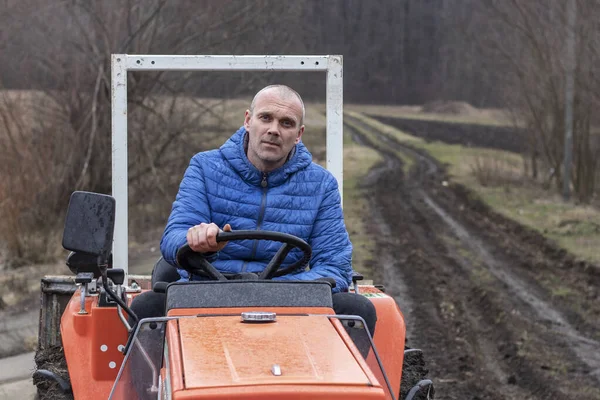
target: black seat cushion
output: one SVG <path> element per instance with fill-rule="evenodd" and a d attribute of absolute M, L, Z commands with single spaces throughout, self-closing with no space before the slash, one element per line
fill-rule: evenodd
<path fill-rule="evenodd" d="M 164 260 L 161 256 L 154 267 L 152 272 L 151 283 L 151 287 L 154 287 L 155 283 L 160 282 L 165 282 L 169 283 L 178 281 L 181 277 L 178 272 L 176 268 Z"/>

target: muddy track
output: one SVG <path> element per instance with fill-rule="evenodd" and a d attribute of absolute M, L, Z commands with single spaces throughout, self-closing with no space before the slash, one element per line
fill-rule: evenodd
<path fill-rule="evenodd" d="M 363 185 L 370 186 L 371 231 L 376 234 L 381 260 L 377 274 L 400 305 L 407 321 L 408 345 L 423 349 L 429 362 L 430 376 L 436 384 L 437 399 L 600 399 L 600 273 L 592 266 L 581 265 L 538 235 L 492 212 L 461 186 L 443 184 L 446 180 L 445 171 L 426 155 L 382 135 L 374 142 L 349 126 L 357 140 L 383 153 L 385 161 L 368 175 Z M 399 150 L 416 160 L 411 170 L 405 172 L 395 152 Z M 557 281 L 568 296 L 556 296 L 552 290 Z M 352 125 L 368 129 L 358 121 L 345 117 Z"/>

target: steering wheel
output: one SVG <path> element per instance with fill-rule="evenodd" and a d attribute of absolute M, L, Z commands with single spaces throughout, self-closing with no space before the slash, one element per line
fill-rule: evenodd
<path fill-rule="evenodd" d="M 303 240 L 293 235 L 271 231 L 243 230 L 228 232 L 219 232 L 216 237 L 216 242 L 243 240 L 264 240 L 275 241 L 284 243 L 270 261 L 264 270 L 259 274 L 258 279 L 271 279 L 274 277 L 285 275 L 298 269 L 305 268 L 310 260 L 312 252 L 310 245 Z M 177 252 L 176 258 L 179 266 L 192 274 L 203 275 L 215 280 L 227 280 L 227 278 L 212 265 L 206 258 L 204 254 L 193 251 L 188 244 L 184 244 Z M 293 248 L 299 248 L 303 253 L 303 257 L 299 260 L 281 271 L 278 270 L 288 254 Z"/>

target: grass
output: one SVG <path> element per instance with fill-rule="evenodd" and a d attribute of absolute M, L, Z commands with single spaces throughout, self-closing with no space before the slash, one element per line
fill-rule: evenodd
<path fill-rule="evenodd" d="M 0 312 L 3 309 L 9 310 L 18 305 L 25 302 L 33 296 L 38 297 L 40 289 L 40 280 L 44 275 L 71 274 L 68 268 L 64 263 L 40 264 L 27 266 L 14 270 L 3 270 L 0 274 L 0 305 L 1 303 Z"/>
<path fill-rule="evenodd" d="M 353 247 L 353 268 L 368 279 L 373 278 L 371 266 L 375 259 L 376 248 L 367 226 L 369 205 L 366 196 L 366 189 L 358 185 L 372 167 L 383 159 L 375 150 L 354 143 L 346 134 L 344 140 L 344 190 L 343 194 L 345 222 Z"/>
<path fill-rule="evenodd" d="M 557 195 L 552 195 L 538 187 L 526 185 L 522 187 L 500 188 L 478 188 L 477 193 L 492 207 L 504 215 L 536 230 L 554 241 L 561 247 L 567 250 L 579 258 L 593 263 L 600 264 L 600 255 L 597 250 L 600 245 L 600 212 L 592 207 L 566 203 Z"/>
<path fill-rule="evenodd" d="M 424 150 L 447 166 L 448 173 L 452 181 L 466 186 L 492 208 L 505 216 L 537 231 L 580 259 L 600 265 L 600 254 L 597 250 L 600 246 L 600 212 L 592 207 L 565 202 L 557 195 L 548 190 L 543 189 L 539 183 L 530 181 L 522 176 L 521 168 L 523 161 L 520 155 L 504 151 L 446 144 L 439 142 L 428 143 L 421 139 L 407 134 L 395 128 L 358 113 L 347 111 L 350 116 L 357 118 L 363 123 L 378 130 L 402 143 Z M 485 162 L 482 168 L 490 168 L 496 179 L 493 185 L 481 185 L 476 176 L 477 163 Z"/>
<path fill-rule="evenodd" d="M 384 117 L 391 117 L 429 121 L 437 121 L 451 123 L 472 124 L 498 126 L 512 126 L 512 122 L 507 115 L 499 110 L 489 109 L 477 109 L 470 115 L 458 115 L 437 113 L 423 112 L 421 106 L 374 105 L 365 105 L 354 104 L 345 106 L 345 111 L 356 112 L 363 114 Z"/>
<path fill-rule="evenodd" d="M 371 130 L 365 128 L 359 124 L 354 124 L 350 121 L 347 120 L 346 123 L 363 136 L 367 138 L 378 150 L 392 152 L 396 157 L 402 161 L 403 169 L 405 173 L 411 169 L 415 162 L 413 158 L 401 151 L 396 151 L 384 145 Z M 422 142 L 421 139 L 399 132 L 399 140 L 401 140 L 405 143 L 418 143 Z M 371 120 L 377 127 L 381 131 L 388 135 L 393 135 L 392 132 L 387 125 L 382 124 L 375 120 Z M 361 115 L 347 110 L 346 114 L 358 119 L 365 118 Z M 346 147 L 348 145 L 344 142 Z"/>

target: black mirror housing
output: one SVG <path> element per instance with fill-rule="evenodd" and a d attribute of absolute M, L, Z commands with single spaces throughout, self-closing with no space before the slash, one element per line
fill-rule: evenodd
<path fill-rule="evenodd" d="M 62 244 L 63 248 L 78 253 L 84 253 L 97 256 L 100 263 L 106 263 L 112 248 L 116 208 L 116 202 L 112 196 L 90 192 L 76 191 L 71 196 L 65 221 Z"/>
<path fill-rule="evenodd" d="M 76 275 L 83 272 L 93 272 L 96 279 L 100 277 L 101 273 L 98 267 L 98 256 L 96 255 L 85 253 L 71 252 L 68 256 L 66 262 L 67 267 L 71 270 L 72 273 Z M 109 254 L 107 262 L 107 268 L 112 268 L 112 254 Z"/>

